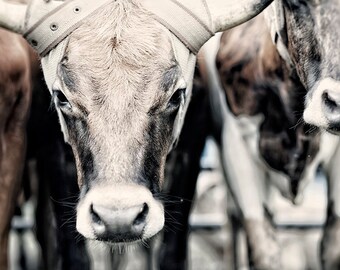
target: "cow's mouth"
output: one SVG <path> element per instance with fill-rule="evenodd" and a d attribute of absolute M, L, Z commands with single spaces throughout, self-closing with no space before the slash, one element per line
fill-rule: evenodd
<path fill-rule="evenodd" d="M 114 237 L 116 238 L 109 237 L 105 237 L 90 239 L 89 240 L 96 242 L 100 242 L 112 248 L 112 249 L 124 247 L 136 247 L 142 245 L 146 245 L 149 243 L 154 241 L 160 234 L 160 232 L 159 232 L 154 235 L 153 236 L 148 238 L 138 237 L 127 239 L 125 235 L 117 236 Z"/>
<path fill-rule="evenodd" d="M 142 241 L 143 240 L 141 237 L 127 238 L 126 235 L 114 235 L 116 236 L 99 237 L 94 240 L 98 241 L 103 242 L 112 246 L 123 244 L 136 244 Z"/>

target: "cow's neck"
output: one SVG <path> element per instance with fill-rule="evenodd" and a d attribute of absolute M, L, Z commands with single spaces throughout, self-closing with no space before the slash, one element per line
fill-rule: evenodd
<path fill-rule="evenodd" d="M 296 196 L 299 189 L 299 183 L 303 175 L 305 169 L 315 157 L 318 150 L 319 134 L 317 130 L 306 125 L 302 120 L 303 106 L 303 102 L 306 91 L 295 71 L 290 64 L 281 59 L 282 74 L 279 80 L 282 80 L 282 85 L 277 88 L 270 88 L 266 97 L 266 101 L 263 112 L 265 116 L 262 124 L 260 128 L 260 135 L 259 144 L 260 152 L 266 162 L 273 168 L 286 174 L 290 180 L 292 194 Z"/>

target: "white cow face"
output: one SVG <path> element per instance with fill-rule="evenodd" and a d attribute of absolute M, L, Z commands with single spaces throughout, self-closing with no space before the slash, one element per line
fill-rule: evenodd
<path fill-rule="evenodd" d="M 0 25 L 10 28 L 18 32 L 24 32 L 27 39 L 42 55 L 42 67 L 57 110 L 66 141 L 72 146 L 77 166 L 78 182 L 81 189 L 80 199 L 77 209 L 77 230 L 87 238 L 111 242 L 132 242 L 149 238 L 158 233 L 164 225 L 164 215 L 163 206 L 158 197 L 162 189 L 164 165 L 168 153 L 178 137 L 190 97 L 195 60 L 195 54 L 207 39 L 216 32 L 227 29 L 255 16 L 269 4 L 272 0 L 217 0 L 203 1 L 181 0 L 179 5 L 176 1 L 164 1 L 160 6 L 159 1 L 147 0 L 97 0 L 105 4 L 80 21 L 76 22 L 66 31 L 70 33 L 66 35 L 61 30 L 75 16 L 81 16 L 94 1 L 76 0 L 67 2 L 34 0 L 28 11 L 26 6 L 19 6 L 0 0 Z M 60 30 L 60 35 L 41 51 L 41 47 L 48 38 Z M 167 15 L 176 13 L 169 13 L 164 7 L 174 9 L 182 16 L 179 20 Z M 61 9 L 68 15 L 64 20 L 56 15 Z M 47 6 L 51 7 L 47 17 L 41 14 Z M 27 12 L 26 21 L 35 18 L 37 23 L 25 22 L 24 16 Z M 72 6 L 74 2 L 78 3 L 81 7 Z M 48 22 L 48 28 L 41 27 Z M 16 21 L 12 18 L 23 18 Z M 66 9 L 68 5 L 73 8 Z"/>

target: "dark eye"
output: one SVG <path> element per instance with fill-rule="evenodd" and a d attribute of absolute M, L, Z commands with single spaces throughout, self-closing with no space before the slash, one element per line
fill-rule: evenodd
<path fill-rule="evenodd" d="M 178 108 L 181 102 L 183 97 L 184 97 L 185 89 L 179 89 L 175 91 L 175 92 L 170 99 L 168 105 L 168 109 L 172 109 L 170 110 L 176 109 Z"/>
<path fill-rule="evenodd" d="M 69 102 L 66 97 L 63 93 L 62 91 L 58 90 L 53 90 L 53 97 L 55 98 L 56 104 L 60 107 L 68 106 L 70 105 Z"/>

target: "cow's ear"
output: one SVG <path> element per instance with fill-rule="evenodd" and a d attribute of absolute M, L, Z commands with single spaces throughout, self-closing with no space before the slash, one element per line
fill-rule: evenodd
<path fill-rule="evenodd" d="M 206 0 L 207 5 L 210 12 L 213 23 L 213 30 L 215 33 L 230 29 L 231 28 L 247 21 L 254 17 L 264 10 L 273 0 Z"/>
<path fill-rule="evenodd" d="M 2 27 L 16 33 L 23 34 L 24 30 L 27 5 L 25 4 L 14 3 L 10 3 L 4 0 L 0 0 L 0 27 Z"/>
<path fill-rule="evenodd" d="M 275 0 L 264 12 L 265 17 L 268 28 L 270 32 L 273 43 L 276 47 L 280 55 L 285 61 L 289 65 L 293 68 L 293 62 L 290 56 L 288 49 L 288 44 L 285 14 L 283 4 L 283 0 Z"/>

